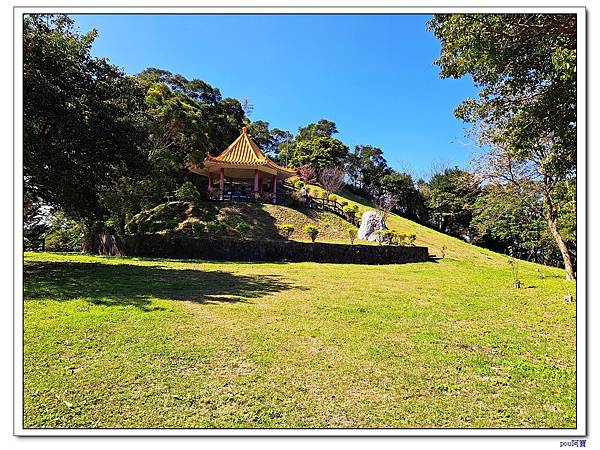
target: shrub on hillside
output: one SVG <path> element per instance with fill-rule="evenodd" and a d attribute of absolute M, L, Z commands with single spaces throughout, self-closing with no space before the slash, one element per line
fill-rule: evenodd
<path fill-rule="evenodd" d="M 354 226 L 349 226 L 347 229 L 348 236 L 352 245 L 353 245 L 358 233 L 358 228 Z"/>
<path fill-rule="evenodd" d="M 238 233 L 242 239 L 245 239 L 247 235 L 251 229 L 252 228 L 250 224 L 244 220 L 240 220 L 235 224 L 234 228 Z"/>
<path fill-rule="evenodd" d="M 215 221 L 210 221 L 206 223 L 206 230 L 210 237 L 219 237 L 223 236 L 226 232 L 227 230 L 227 226 L 228 225 L 223 222 Z"/>
<path fill-rule="evenodd" d="M 384 230 L 376 230 L 372 233 L 374 234 L 376 238 L 376 242 L 380 245 L 383 243 L 384 239 Z"/>
<path fill-rule="evenodd" d="M 199 203 L 201 197 L 196 187 L 191 182 L 187 181 L 177 189 L 175 193 L 175 197 L 179 200 L 197 204 Z"/>
<path fill-rule="evenodd" d="M 295 228 L 293 224 L 283 224 L 278 226 L 279 231 L 281 235 L 285 237 L 287 239 L 289 239 L 291 235 L 295 230 Z"/>
<path fill-rule="evenodd" d="M 392 231 L 391 237 L 392 241 L 390 242 L 396 245 L 407 246 L 413 246 L 416 239 L 416 234 L 408 232 L 399 232 L 392 230 L 385 230 L 388 231 Z"/>
<path fill-rule="evenodd" d="M 398 233 L 394 230 L 386 229 L 388 230 L 383 230 L 383 241 L 387 243 L 388 244 L 395 244 L 397 241 Z"/>
<path fill-rule="evenodd" d="M 206 230 L 205 224 L 201 222 L 196 220 L 191 222 L 190 223 L 191 230 L 193 235 L 198 236 L 204 233 Z"/>
<path fill-rule="evenodd" d="M 344 213 L 348 219 L 352 219 L 357 216 L 358 209 L 358 205 L 347 205 L 342 207 L 342 209 Z"/>
<path fill-rule="evenodd" d="M 321 229 L 317 226 L 308 224 L 310 225 L 304 225 L 303 229 L 307 234 L 313 243 L 314 243 L 318 234 L 320 230 Z"/>

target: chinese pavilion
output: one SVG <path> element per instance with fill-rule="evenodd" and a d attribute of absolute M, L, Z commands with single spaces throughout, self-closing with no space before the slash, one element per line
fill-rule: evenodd
<path fill-rule="evenodd" d="M 247 134 L 247 129 L 243 126 L 241 135 L 226 149 L 218 156 L 207 155 L 202 165 L 190 164 L 189 171 L 208 177 L 208 190 L 209 198 L 221 200 L 240 200 L 251 199 L 276 202 L 277 182 L 295 175 L 295 170 L 279 166 L 263 153 Z M 214 184 L 218 176 L 218 189 Z"/>

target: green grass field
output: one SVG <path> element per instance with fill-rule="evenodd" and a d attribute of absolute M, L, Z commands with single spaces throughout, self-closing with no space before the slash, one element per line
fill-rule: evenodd
<path fill-rule="evenodd" d="M 523 262 L 518 264 L 523 289 L 512 289 L 512 275 L 505 257 L 483 250 L 394 216 L 390 227 L 418 233 L 418 244 L 428 245 L 434 255 L 445 245 L 448 257 L 427 263 L 380 266 L 342 265 L 307 263 L 235 263 L 96 257 L 72 254 L 30 253 L 25 254 L 24 351 L 24 427 L 51 427 L 340 427 L 575 427 L 575 303 L 564 303 L 564 295 L 575 294 L 575 284 L 563 281 L 564 271 Z"/>

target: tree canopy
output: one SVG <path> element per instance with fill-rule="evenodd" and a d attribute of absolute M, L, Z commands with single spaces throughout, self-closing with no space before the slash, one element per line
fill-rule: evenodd
<path fill-rule="evenodd" d="M 454 111 L 457 117 L 473 125 L 480 144 L 489 146 L 490 150 L 479 166 L 478 172 L 486 179 L 502 183 L 511 183 L 532 188 L 543 198 L 546 223 L 562 255 L 568 279 L 576 278 L 573 264 L 574 248 L 561 232 L 559 224 L 562 204 L 571 200 L 557 194 L 565 191 L 576 175 L 576 16 L 571 14 L 443 14 L 434 16 L 427 26 L 441 42 L 441 54 L 437 62 L 442 77 L 458 78 L 468 74 L 480 88 L 478 99 L 465 99 Z"/>
<path fill-rule="evenodd" d="M 24 20 L 23 63 L 23 109 L 24 159 L 23 163 L 25 191 L 49 204 L 61 207 L 74 218 L 97 218 L 103 215 L 103 208 L 99 199 L 98 188 L 109 184 L 116 171 L 137 171 L 144 159 L 141 149 L 145 136 L 144 95 L 140 85 L 107 61 L 90 55 L 90 48 L 96 36 L 95 29 L 83 36 L 76 28 L 72 19 L 63 15 L 25 15 Z"/>

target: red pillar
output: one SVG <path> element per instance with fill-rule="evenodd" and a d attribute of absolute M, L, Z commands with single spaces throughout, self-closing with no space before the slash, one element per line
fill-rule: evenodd
<path fill-rule="evenodd" d="M 258 192 L 259 188 L 259 180 L 258 173 L 259 173 L 258 169 L 255 169 L 254 182 L 254 192 Z"/>
<path fill-rule="evenodd" d="M 263 182 L 262 178 L 259 178 L 259 191 L 262 192 Z"/>
<path fill-rule="evenodd" d="M 272 185 L 273 199 L 273 203 L 276 203 L 276 193 L 277 179 L 276 174 L 273 174 L 272 177 Z"/>
<path fill-rule="evenodd" d="M 224 190 L 224 168 L 220 168 L 220 199 L 223 200 Z"/>
<path fill-rule="evenodd" d="M 212 191 L 212 174 L 209 170 L 208 175 L 208 186 L 209 198 Z"/>

